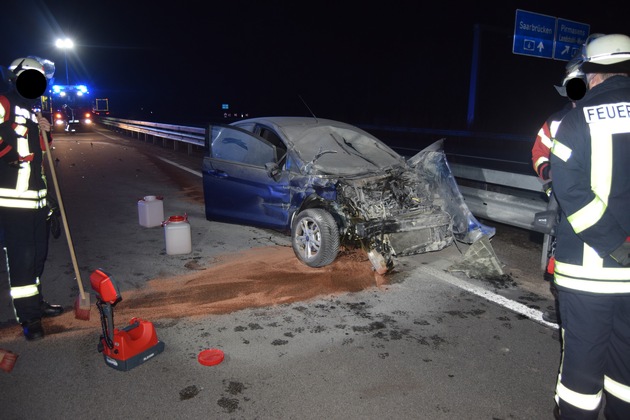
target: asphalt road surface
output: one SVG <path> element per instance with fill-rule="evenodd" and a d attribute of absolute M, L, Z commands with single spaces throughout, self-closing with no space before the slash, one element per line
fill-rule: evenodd
<path fill-rule="evenodd" d="M 297 263 L 286 235 L 261 229 L 210 222 L 204 216 L 199 157 L 125 137 L 100 128 L 92 133 L 55 136 L 54 156 L 83 286 L 90 292 L 89 274 L 101 267 L 115 279 L 123 299 L 115 308 L 115 326 L 122 328 L 135 316 L 153 322 L 165 351 L 125 373 L 109 367 L 97 347 L 102 330 L 93 292 L 90 320 L 76 320 L 71 307 L 79 293 L 65 238 L 53 239 L 43 280 L 45 299 L 68 308 L 62 316 L 44 320 L 47 335 L 42 341 L 26 342 L 12 316 L 5 271 L 0 273 L 0 347 L 19 355 L 11 372 L 0 371 L 1 419 L 113 418 L 150 419 L 356 419 L 551 419 L 560 350 L 557 328 L 540 320 L 541 311 L 554 305 L 540 268 L 541 239 L 521 230 L 499 225 L 492 244 L 506 275 L 496 279 L 472 279 L 449 268 L 461 261 L 468 248 L 458 245 L 439 252 L 398 259 L 395 272 L 384 277 L 375 274 L 362 253 L 346 249 L 332 266 L 315 270 Z M 164 227 L 145 228 L 138 224 L 137 201 L 147 195 L 164 196 L 165 216 L 187 214 L 191 227 L 192 253 L 181 255 L 166 255 Z M 220 349 L 226 357 L 218 366 L 204 366 L 198 362 L 198 354 L 205 349 Z"/>

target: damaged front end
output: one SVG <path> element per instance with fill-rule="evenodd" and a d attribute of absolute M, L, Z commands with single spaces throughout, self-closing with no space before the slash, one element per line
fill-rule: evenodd
<path fill-rule="evenodd" d="M 342 242 L 359 243 L 367 253 L 375 269 L 382 273 L 392 268 L 394 257 L 438 251 L 452 244 L 454 239 L 471 245 L 483 237 L 491 238 L 495 233 L 495 228 L 483 225 L 470 212 L 460 192 L 443 150 L 443 139 L 421 151 L 408 161 L 409 167 L 400 167 L 381 174 L 367 177 L 339 179 L 337 187 L 337 212 L 344 220 L 345 229 L 341 229 Z"/>
<path fill-rule="evenodd" d="M 433 203 L 429 190 L 418 185 L 419 180 L 414 172 L 401 168 L 384 175 L 340 180 L 338 186 L 337 202 L 343 207 L 342 215 L 348 219 L 344 222 L 347 228 L 342 232 L 342 240 L 360 244 L 367 252 L 376 270 L 384 272 L 393 266 L 392 257 L 403 256 L 441 250 L 453 243 L 451 216 Z"/>
<path fill-rule="evenodd" d="M 415 170 L 419 177 L 430 190 L 435 197 L 435 201 L 448 213 L 453 217 L 453 234 L 458 241 L 468 244 L 472 244 L 485 236 L 489 239 L 495 235 L 497 229 L 484 225 L 478 221 L 467 206 L 447 161 L 443 148 L 444 138 L 427 147 L 407 161 Z"/>

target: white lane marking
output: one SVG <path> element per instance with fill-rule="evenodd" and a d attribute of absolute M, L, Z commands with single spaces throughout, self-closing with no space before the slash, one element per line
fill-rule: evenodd
<path fill-rule="evenodd" d="M 110 135 L 109 136 L 106 132 L 99 130 L 97 130 L 98 133 L 103 136 L 109 139 L 114 140 L 119 140 L 119 138 L 118 137 L 114 137 Z"/>
<path fill-rule="evenodd" d="M 425 273 L 442 280 L 450 284 L 493 302 L 510 310 L 520 314 L 536 322 L 548 327 L 559 329 L 558 325 L 546 321 L 542 319 L 542 311 L 534 309 L 522 304 L 506 298 L 490 291 L 474 285 L 442 271 L 428 266 L 424 266 L 414 270 L 413 274 Z"/>
<path fill-rule="evenodd" d="M 179 164 L 170 160 L 161 157 L 157 157 L 161 160 L 167 163 L 186 171 L 199 177 L 202 177 L 202 173 L 200 171 L 196 171 Z"/>

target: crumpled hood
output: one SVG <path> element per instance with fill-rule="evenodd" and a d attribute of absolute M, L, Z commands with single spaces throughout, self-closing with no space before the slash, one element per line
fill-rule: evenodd
<path fill-rule="evenodd" d="M 405 165 L 404 159 L 383 143 L 366 132 L 351 129 L 341 126 L 321 126 L 315 125 L 311 127 L 295 126 L 284 127 L 287 137 L 292 139 L 294 150 L 301 163 L 301 168 L 306 173 L 341 176 L 355 176 L 366 174 L 382 172 L 393 167 Z"/>

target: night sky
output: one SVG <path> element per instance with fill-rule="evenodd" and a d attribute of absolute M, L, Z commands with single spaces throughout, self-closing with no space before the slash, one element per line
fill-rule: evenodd
<path fill-rule="evenodd" d="M 565 104 L 553 87 L 563 76 L 565 62 L 512 54 L 512 42 L 516 8 L 590 24 L 590 32 L 623 33 L 628 26 L 624 13 L 616 7 L 603 8 L 608 1 L 599 1 L 578 9 L 576 1 L 441 1 L 437 2 L 405 1 L 372 2 L 362 1 L 239 1 L 233 0 L 205 2 L 179 1 L 63 1 L 3 0 L 0 63 L 6 67 L 18 56 L 35 55 L 53 60 L 57 65 L 56 82 L 65 82 L 64 53 L 53 45 L 58 37 L 70 37 L 77 45 L 67 56 L 71 83 L 86 82 L 95 96 L 108 97 L 113 116 L 178 123 L 202 123 L 222 118 L 221 104 L 229 104 L 232 111 L 255 115 L 310 115 L 301 97 L 318 117 L 336 119 L 357 124 L 379 124 L 440 129 L 466 129 L 474 28 L 477 24 L 481 33 L 478 94 L 473 130 L 499 133 L 534 134 L 546 116 Z"/>

